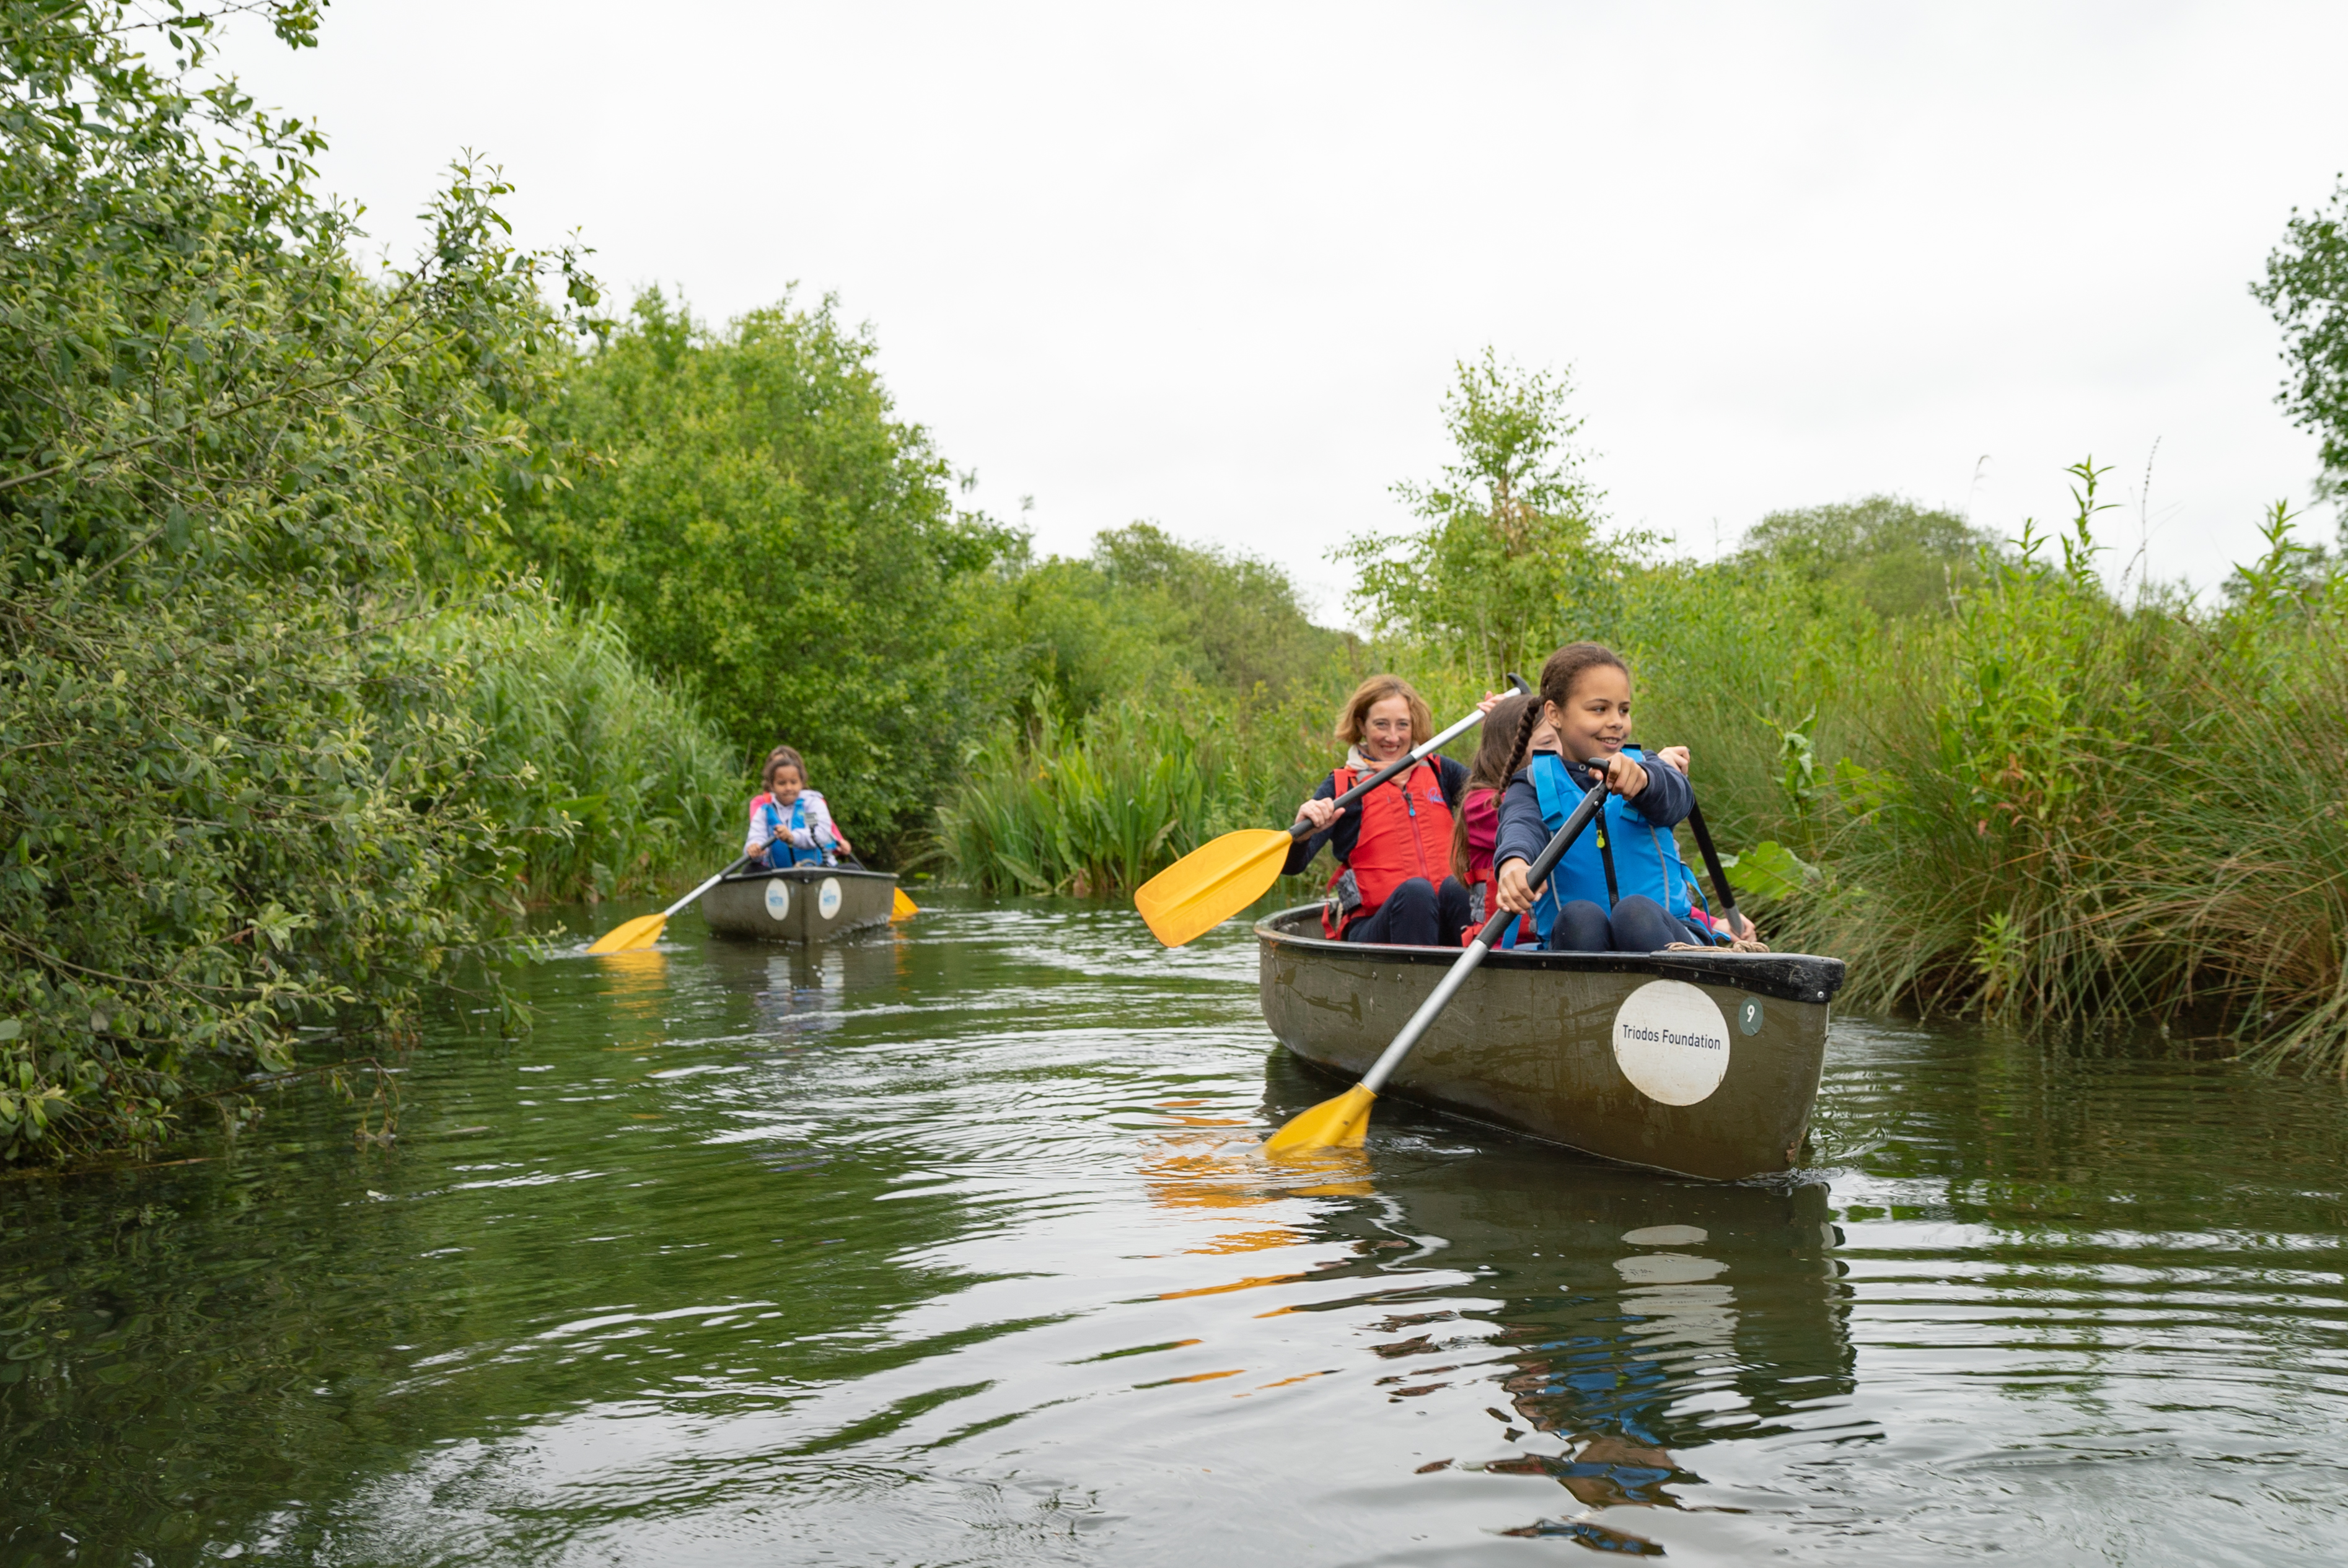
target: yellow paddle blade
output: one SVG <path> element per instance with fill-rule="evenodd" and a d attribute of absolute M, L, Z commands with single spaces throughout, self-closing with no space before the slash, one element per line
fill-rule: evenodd
<path fill-rule="evenodd" d="M 587 951 L 592 954 L 605 954 L 626 951 L 651 947 L 661 938 L 667 916 L 657 913 L 633 918 L 620 925 L 590 946 Z"/>
<path fill-rule="evenodd" d="M 901 887 L 893 892 L 891 916 L 892 921 L 909 918 L 920 913 L 919 908 Z"/>
<path fill-rule="evenodd" d="M 1266 1141 L 1264 1152 L 1271 1155 L 1303 1153 L 1330 1147 L 1356 1148 L 1363 1145 L 1375 1093 L 1358 1084 L 1341 1095 L 1311 1107 L 1293 1117 Z"/>
<path fill-rule="evenodd" d="M 1135 906 L 1155 935 L 1166 946 L 1179 948 L 1259 899 L 1276 879 L 1293 840 L 1288 833 L 1272 830 L 1243 830 L 1224 835 L 1198 848 L 1140 886 L 1134 895 Z"/>

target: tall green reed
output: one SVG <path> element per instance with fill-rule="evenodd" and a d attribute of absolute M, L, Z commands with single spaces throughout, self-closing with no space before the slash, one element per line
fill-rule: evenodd
<path fill-rule="evenodd" d="M 460 666 L 464 709 L 479 731 L 468 792 L 522 847 L 518 892 L 531 901 L 602 897 L 662 886 L 675 872 L 698 873 L 731 857 L 747 775 L 732 748 L 687 698 L 656 679 L 633 657 L 619 630 L 599 611 L 565 608 L 526 581 L 489 597 L 447 608 L 417 624 L 409 635 L 423 648 Z"/>
<path fill-rule="evenodd" d="M 1952 618 L 1899 648 L 1854 648 L 1852 663 L 1876 666 L 1875 708 L 1852 722 L 1809 825 L 1810 876 L 1758 884 L 1776 897 L 1781 943 L 1836 954 L 1849 962 L 1851 1005 L 1975 1012 L 2007 1021 L 2085 1028 L 2160 1023 L 2212 1015 L 2258 1060 L 2336 1072 L 2348 1069 L 2348 1005 L 2341 961 L 2348 945 L 2348 646 L 2341 633 L 2348 595 L 2338 579 L 2291 573 L 2287 519 L 2277 517 L 2267 559 L 2245 571 L 2251 582 L 2291 580 L 2289 595 L 2248 595 L 2216 611 L 2156 594 L 2124 606 L 2107 593 L 2093 567 L 2099 469 L 2075 467 L 2075 516 L 2052 539 L 2027 528 L 2012 554 L 1990 559 Z"/>
<path fill-rule="evenodd" d="M 989 891 L 1089 894 L 1135 886 L 1180 856 L 1226 831 L 1285 824 L 1328 760 L 1325 717 L 1317 702 L 1232 700 L 1189 687 L 1153 701 L 1132 697 L 1100 708 L 1077 723 L 1064 723 L 1039 695 L 1036 716 L 1019 733 L 996 738 L 967 759 L 963 784 L 939 810 L 935 848 L 956 878 Z"/>

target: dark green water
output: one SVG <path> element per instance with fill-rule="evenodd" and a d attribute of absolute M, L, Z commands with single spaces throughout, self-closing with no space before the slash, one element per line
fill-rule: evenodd
<path fill-rule="evenodd" d="M 2348 1122 L 2338 1087 L 2262 1081 L 2220 1064 L 2075 1058 L 1966 1031 L 1838 1021 L 1806 1182 L 1732 1188 L 1655 1179 L 1384 1109 L 1363 1170 L 1282 1183 L 1243 1153 L 1276 1118 L 1328 1091 L 1272 1050 L 1254 1003 L 1254 950 L 1241 926 L 1169 955 L 1118 910 L 966 906 L 815 955 L 708 943 L 688 915 L 662 955 L 623 964 L 563 958 L 529 974 L 544 1023 L 519 1046 L 433 1040 L 408 1058 L 397 1143 L 355 1146 L 352 1108 L 319 1092 L 289 1095 L 232 1155 L 107 1176 L 0 1181 L 0 1558 L 11 1563 L 1537 1563 L 1601 1548 L 1698 1563 L 2337 1563 L 2348 1555 Z"/>

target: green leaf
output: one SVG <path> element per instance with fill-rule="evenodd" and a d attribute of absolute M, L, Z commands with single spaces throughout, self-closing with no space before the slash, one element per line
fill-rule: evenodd
<path fill-rule="evenodd" d="M 1734 871 L 1737 887 L 1755 896 L 1777 900 L 1790 899 L 1822 882 L 1822 873 L 1776 841 L 1763 840 L 1738 855 L 1722 856 L 1723 866 Z"/>

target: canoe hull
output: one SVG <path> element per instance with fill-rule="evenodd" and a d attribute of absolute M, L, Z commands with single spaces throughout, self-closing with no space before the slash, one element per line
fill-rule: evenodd
<path fill-rule="evenodd" d="M 1843 976 L 1839 960 L 1798 955 L 1495 953 L 1488 957 L 1388 1084 L 1386 1095 L 1632 1164 L 1718 1181 L 1782 1173 L 1797 1165 L 1822 1071 L 1828 1004 Z M 1273 1034 L 1299 1058 L 1349 1078 L 1364 1073 L 1459 956 L 1457 949 L 1373 947 L 1328 941 L 1319 935 L 1317 905 L 1272 915 L 1258 925 L 1262 1008 Z"/>
<path fill-rule="evenodd" d="M 824 941 L 843 933 L 889 921 L 897 884 L 896 876 L 846 867 L 812 866 L 778 871 L 755 870 L 724 877 L 696 905 L 713 934 L 737 938 L 804 943 Z"/>

